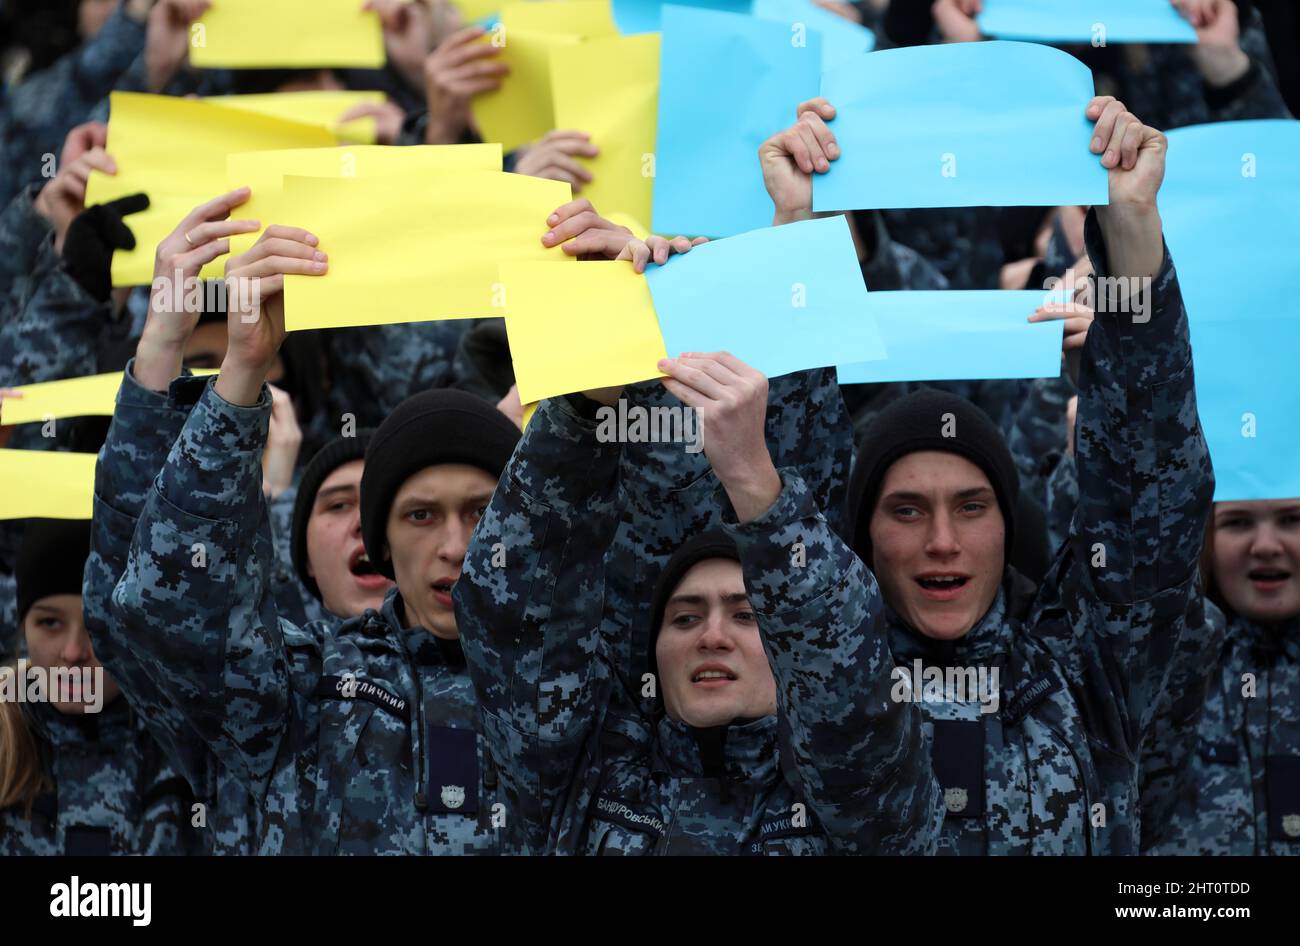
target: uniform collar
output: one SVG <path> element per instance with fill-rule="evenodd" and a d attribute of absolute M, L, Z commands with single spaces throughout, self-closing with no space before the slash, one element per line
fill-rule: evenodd
<path fill-rule="evenodd" d="M 414 663 L 421 665 L 447 665 L 453 667 L 465 667 L 465 658 L 459 640 L 447 640 L 437 637 L 421 626 L 403 627 L 397 587 L 393 587 L 386 595 L 379 612 L 367 612 L 364 618 L 375 624 L 382 624 L 393 637 L 400 642 Z"/>
<path fill-rule="evenodd" d="M 734 783 L 766 783 L 774 777 L 779 767 L 779 752 L 777 738 L 777 714 L 772 714 L 756 720 L 700 730 L 663 715 L 657 725 L 657 740 L 652 764 L 655 770 L 676 777 L 724 777 Z"/>
<path fill-rule="evenodd" d="M 1228 636 L 1229 642 L 1240 642 L 1265 659 L 1281 659 L 1294 663 L 1300 663 L 1300 614 L 1277 625 L 1265 625 L 1235 614 L 1229 627 Z"/>
<path fill-rule="evenodd" d="M 73 715 L 60 713 L 52 704 L 45 702 L 24 704 L 27 718 L 33 730 L 42 741 L 54 748 L 99 742 L 130 727 L 133 719 L 127 700 L 120 695 L 98 713 Z"/>
<path fill-rule="evenodd" d="M 1008 619 L 1009 578 L 1000 588 L 988 611 L 967 634 L 955 640 L 945 641 L 929 638 L 912 629 L 891 607 L 885 607 L 890 646 L 896 665 L 920 659 L 929 666 L 974 666 L 994 663 L 1010 649 L 1012 634 L 1011 623 Z"/>

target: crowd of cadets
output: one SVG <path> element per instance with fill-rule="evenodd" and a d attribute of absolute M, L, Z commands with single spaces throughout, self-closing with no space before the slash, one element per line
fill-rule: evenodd
<path fill-rule="evenodd" d="M 870 289 L 1031 288 L 1065 272 L 1146 279 L 1149 321 L 1091 311 L 1086 280 L 1070 306 L 1044 306 L 1032 318 L 1065 320 L 1061 375 L 1043 380 L 840 386 L 832 368 L 768 379 L 726 352 L 684 353 L 660 363 L 665 379 L 544 400 L 525 429 L 501 320 L 422 322 L 284 335 L 282 276 L 329 272 L 328 246 L 287 220 L 268 227 L 251 250 L 229 256 L 247 189 L 216 196 L 187 215 L 157 249 L 157 276 L 188 275 L 223 257 L 228 281 L 260 280 L 259 309 L 173 313 L 152 305 L 148 289 L 111 289 L 109 262 L 142 198 L 84 208 L 87 174 L 114 171 L 103 122 L 111 89 L 168 94 L 380 88 L 389 100 L 372 108 L 383 144 L 474 142 L 469 101 L 502 81 L 498 52 L 442 2 L 371 2 L 383 20 L 390 60 L 382 71 L 197 71 L 186 63 L 186 36 L 208 0 L 86 0 L 15 7 L 0 129 L 0 384 L 6 386 L 121 371 L 114 417 L 0 430 L 9 448 L 97 451 L 93 520 L 0 523 L 0 654 L 10 666 L 104 669 L 100 712 L 77 685 L 54 686 L 45 701 L 0 703 L 0 853 L 1235 853 L 1300 854 L 1300 500 L 1212 503 L 1214 476 L 1197 415 L 1186 313 L 1158 214 L 1168 129 L 1195 122 L 1289 117 L 1295 102 L 1296 20 L 1281 4 L 1178 0 L 1200 43 L 1073 50 L 1094 69 L 1098 97 L 1077 104 L 1097 129 L 1091 152 L 1109 173 L 1108 207 L 853 212 L 849 219 Z M 681 238 L 636 239 L 580 197 L 595 140 L 555 132 L 507 157 L 507 170 L 571 182 L 578 197 L 536 224 L 540 241 L 584 260 L 670 261 L 695 245 Z M 832 102 L 805 101 L 758 152 L 776 224 L 811 217 L 812 179 L 839 157 Z M 828 4 L 876 31 L 877 47 L 977 40 L 979 0 Z M 599 435 L 599 410 L 624 398 L 635 407 L 692 407 L 706 430 L 702 454 L 671 443 L 617 443 Z M 949 675 L 979 669 L 991 691 L 938 700 L 899 680 L 919 663 Z M 43 154 L 60 152 L 56 177 L 42 177 Z"/>

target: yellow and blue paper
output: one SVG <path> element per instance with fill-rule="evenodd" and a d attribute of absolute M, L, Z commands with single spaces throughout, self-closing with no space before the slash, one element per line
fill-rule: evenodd
<path fill-rule="evenodd" d="M 98 454 L 31 450 L 0 449 L 0 482 L 5 485 L 0 491 L 0 520 L 36 517 L 63 519 L 91 519 L 93 510 L 94 472 Z"/>
<path fill-rule="evenodd" d="M 872 51 L 875 47 L 875 36 L 872 31 L 818 5 L 810 0 L 753 0 L 753 14 L 762 19 L 784 23 L 791 32 L 792 40 L 797 38 L 797 30 L 816 31 L 822 36 L 822 69 L 826 70 L 860 54 Z"/>
<path fill-rule="evenodd" d="M 875 320 L 888 353 L 887 359 L 863 363 L 841 362 L 838 371 L 840 383 L 866 383 L 1055 377 L 1060 374 L 1064 321 L 1031 323 L 1026 320 L 1047 298 L 1042 290 L 996 291 L 934 291 L 884 291 L 868 293 L 863 312 Z"/>
<path fill-rule="evenodd" d="M 580 192 L 607 216 L 611 212 L 628 214 L 638 220 L 650 220 L 654 177 L 660 38 L 655 34 L 605 37 L 551 51 L 551 79 L 556 127 L 586 131 L 600 153 L 594 158 L 578 158 L 592 173 L 593 179 Z"/>
<path fill-rule="evenodd" d="M 983 9 L 975 20 L 984 34 L 1002 39 L 1099 45 L 1113 43 L 1197 43 L 1196 31 L 1176 10 L 1168 0 L 984 0 Z"/>
<path fill-rule="evenodd" d="M 385 64 L 385 48 L 378 14 L 363 9 L 360 0 L 217 0 L 191 29 L 189 58 L 195 68 L 308 68 L 341 67 L 379 69 Z"/>
<path fill-rule="evenodd" d="M 838 111 L 831 125 L 843 153 L 826 174 L 814 177 L 814 210 L 823 211 L 856 209 L 1006 206 L 1105 205 L 1108 201 L 1108 173 L 1089 149 L 1093 126 L 1084 113 L 1094 91 L 1090 69 L 1069 54 L 1045 45 L 994 41 L 880 50 L 841 65 L 822 76 L 821 93 Z"/>
<path fill-rule="evenodd" d="M 620 32 L 626 35 L 660 31 L 663 6 L 669 5 L 710 9 L 738 14 L 750 14 L 752 0 L 677 0 L 670 4 L 662 0 L 613 0 L 613 17 Z"/>
<path fill-rule="evenodd" d="M 787 26 L 753 17 L 670 5 L 663 10 L 663 22 L 652 229 L 660 234 L 723 237 L 770 225 L 774 210 L 763 183 L 756 150 L 773 133 L 793 123 L 798 104 L 817 95 L 821 65 L 821 35 L 809 33 L 806 46 L 793 46 Z"/>
<path fill-rule="evenodd" d="M 1215 468 L 1217 501 L 1300 498 L 1300 386 L 1294 383 L 1300 350 L 1300 315 L 1294 302 L 1300 271 L 1296 248 L 1300 245 L 1300 122 L 1272 120 L 1213 123 L 1170 131 L 1165 178 L 1158 198 L 1166 239 L 1177 272 L 1190 323 L 1199 415 Z"/>
<path fill-rule="evenodd" d="M 665 356 L 665 346 L 645 277 L 635 272 L 627 261 L 596 262 L 560 267 L 549 262 L 525 261 L 500 264 L 499 279 L 504 290 L 506 326 L 520 399 L 524 403 L 589 389 L 629 384 L 661 376 L 656 363 Z"/>
<path fill-rule="evenodd" d="M 694 247 L 690 252 L 646 272 L 668 355 L 726 350 L 770 377 L 850 361 L 870 361 L 886 357 L 886 347 L 872 317 L 864 310 L 868 295 L 845 216 L 839 215 L 759 230 Z"/>
<path fill-rule="evenodd" d="M 133 193 L 146 192 L 152 202 L 148 210 L 124 218 L 136 239 L 136 249 L 115 251 L 112 263 L 113 286 L 147 285 L 152 282 L 157 245 L 176 228 L 184 216 L 199 205 L 230 190 L 225 173 L 228 153 L 289 148 L 329 147 L 334 144 L 334 136 L 323 128 L 189 99 L 168 96 L 115 92 L 111 93 L 107 149 L 119 166 L 116 176 L 92 172 L 87 185 L 86 204 L 104 203 Z M 205 277 L 221 276 L 224 260 L 218 259 L 202 270 Z"/>

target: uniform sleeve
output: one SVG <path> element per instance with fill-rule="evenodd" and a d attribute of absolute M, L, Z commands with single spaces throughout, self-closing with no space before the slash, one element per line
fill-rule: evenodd
<path fill-rule="evenodd" d="M 730 515 L 726 528 L 739 547 L 745 582 L 776 680 L 783 759 L 793 760 L 796 775 L 834 846 L 847 854 L 933 854 L 944 811 L 923 731 L 921 712 L 911 701 L 894 699 L 893 662 L 884 634 L 883 600 L 874 576 L 831 529 L 799 476 L 784 468 L 782 493 L 767 513 L 740 525 Z"/>
<path fill-rule="evenodd" d="M 0 327 L 0 378 L 7 387 L 80 376 L 91 373 L 96 363 L 103 331 L 110 318 L 110 306 L 92 299 L 57 261 L 51 241 L 42 245 L 33 276 L 18 299 L 16 309 Z"/>
<path fill-rule="evenodd" d="M 273 552 L 262 498 L 260 461 L 269 421 L 271 398 L 265 388 L 255 407 L 238 407 L 223 400 L 209 382 L 189 416 L 147 496 L 134 532 L 123 573 L 113 593 L 109 618 L 121 628 L 122 644 L 135 652 L 162 698 L 176 707 L 229 773 L 262 798 L 281 752 L 319 677 L 319 644 L 314 628 L 298 628 L 279 619 L 269 581 Z"/>
<path fill-rule="evenodd" d="M 1089 705 L 1112 707 L 1094 712 L 1089 723 L 1095 736 L 1136 751 L 1149 727 L 1167 678 L 1179 673 L 1174 661 L 1189 660 L 1209 670 L 1216 645 L 1197 580 L 1197 567 L 1214 488 L 1209 452 L 1198 419 L 1187 317 L 1174 268 L 1167 251 L 1141 310 L 1126 312 L 1107 302 L 1110 265 L 1094 210 L 1086 223 L 1086 241 L 1098 278 L 1098 313 L 1083 350 L 1074 453 L 1079 497 L 1069 539 L 1070 553 L 1057 562 L 1058 576 L 1049 578 L 1061 606 L 1071 615 L 1081 684 L 1093 690 Z"/>
<path fill-rule="evenodd" d="M 42 186 L 38 184 L 27 187 L 17 193 L 0 214 L 0 327 L 5 323 L 17 307 L 27 279 L 35 272 L 40 249 L 44 243 L 50 241 L 53 233 L 52 226 L 35 210 L 34 201 Z"/>
<path fill-rule="evenodd" d="M 601 560 L 616 520 L 614 500 L 619 444 L 599 437 L 593 403 L 579 394 L 542 402 L 498 482 L 491 504 L 475 530 L 454 593 L 458 629 L 484 721 L 484 732 L 498 765 L 511 810 L 508 823 L 524 834 L 525 850 L 541 854 L 555 828 L 568 787 L 583 766 L 584 752 L 597 732 L 608 699 L 610 676 L 599 633 L 603 597 Z"/>
<path fill-rule="evenodd" d="M 91 544 L 83 588 L 84 615 L 97 659 L 105 666 L 165 753 L 205 798 L 210 792 L 209 752 L 186 722 L 185 712 L 160 691 L 110 615 L 111 595 L 125 569 L 135 527 L 156 476 L 184 424 L 194 400 L 144 389 L 133 377 L 134 360 L 127 366 L 117 397 L 115 414 L 96 466 Z M 184 377 L 173 384 L 175 392 L 202 390 L 204 380 Z"/>

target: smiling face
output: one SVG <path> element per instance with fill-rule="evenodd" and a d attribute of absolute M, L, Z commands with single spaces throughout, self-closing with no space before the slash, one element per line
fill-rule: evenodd
<path fill-rule="evenodd" d="M 386 530 L 387 543 L 408 626 L 420 626 L 445 639 L 456 639 L 457 631 L 451 591 L 460 576 L 471 533 L 487 507 L 496 486 L 496 479 L 480 468 L 463 464 L 441 464 L 424 469 L 408 478 L 398 490 L 389 512 Z"/>
<path fill-rule="evenodd" d="M 1214 508 L 1212 564 L 1214 579 L 1224 599 L 1231 608 L 1248 619 L 1267 624 L 1282 622 L 1300 614 L 1300 500 L 1217 503 Z"/>
<path fill-rule="evenodd" d="M 63 667 L 77 670 L 100 668 L 84 624 L 81 595 L 60 594 L 42 597 L 32 604 L 22 622 L 30 664 L 48 670 Z M 87 709 L 105 706 L 120 694 L 120 689 L 106 672 L 102 673 L 103 684 L 101 693 L 82 692 L 79 682 L 71 676 L 64 678 L 51 677 L 51 687 L 56 679 L 62 683 L 59 692 L 48 693 L 49 702 L 61 713 L 72 715 L 85 713 Z"/>
<path fill-rule="evenodd" d="M 317 491 L 306 529 L 307 572 L 316 580 L 324 607 L 337 616 L 346 618 L 360 615 L 368 608 L 379 609 L 386 593 L 393 583 L 374 568 L 366 554 L 361 535 L 360 514 L 360 485 L 365 461 L 357 459 L 343 464 L 330 473 Z"/>
<path fill-rule="evenodd" d="M 1005 523 L 989 478 L 978 466 L 955 454 L 939 451 L 918 451 L 900 458 L 887 470 L 870 523 L 874 572 L 887 602 L 910 626 L 926 637 L 943 640 L 957 639 L 969 632 L 988 610 L 994 600 L 1003 575 L 1005 552 Z"/>
<path fill-rule="evenodd" d="M 677 585 L 667 603 L 656 644 L 656 657 L 665 707 L 670 717 L 697 728 L 727 724 L 738 718 L 759 718 L 776 712 L 776 685 L 762 645 L 755 614 L 749 605 L 739 563 L 725 559 L 710 559 L 694 565 Z"/>

